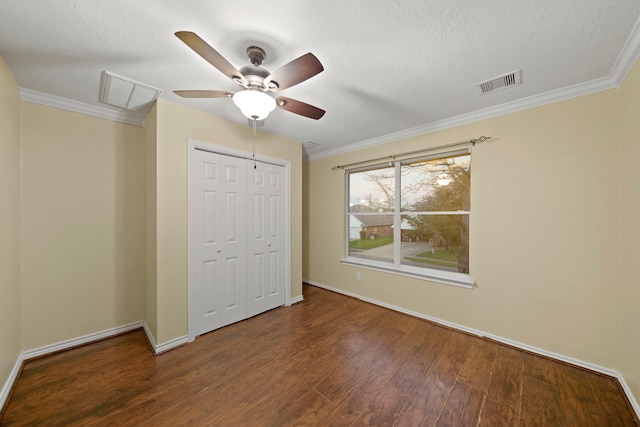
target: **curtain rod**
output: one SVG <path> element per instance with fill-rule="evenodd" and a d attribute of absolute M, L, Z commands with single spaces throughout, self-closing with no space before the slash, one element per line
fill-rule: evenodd
<path fill-rule="evenodd" d="M 347 164 L 334 166 L 331 170 L 337 170 L 339 169 L 344 170 L 349 167 L 382 161 L 394 161 L 398 157 L 402 157 L 422 153 L 439 150 L 439 149 L 448 148 L 464 145 L 471 145 L 473 146 L 491 139 L 491 137 L 483 136 L 478 137 L 478 138 L 447 144 L 437 146 L 428 148 L 381 157 Z"/>

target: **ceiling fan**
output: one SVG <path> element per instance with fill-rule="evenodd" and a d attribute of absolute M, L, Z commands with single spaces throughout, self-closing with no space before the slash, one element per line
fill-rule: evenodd
<path fill-rule="evenodd" d="M 188 31 L 181 31 L 174 34 L 184 43 L 204 59 L 240 86 L 242 90 L 235 92 L 231 92 L 219 90 L 177 90 L 173 93 L 186 98 L 232 98 L 234 102 L 248 119 L 254 123 L 265 119 L 272 110 L 277 106 L 282 109 L 302 116 L 317 120 L 325 114 L 324 110 L 306 103 L 290 98 L 281 96 L 273 97 L 270 93 L 279 91 L 296 85 L 316 75 L 324 70 L 323 66 L 312 53 L 308 53 L 293 60 L 271 73 L 267 70 L 261 67 L 266 55 L 262 48 L 255 46 L 247 47 L 247 55 L 252 65 L 243 66 L 238 70 L 219 53 L 196 34 Z"/>

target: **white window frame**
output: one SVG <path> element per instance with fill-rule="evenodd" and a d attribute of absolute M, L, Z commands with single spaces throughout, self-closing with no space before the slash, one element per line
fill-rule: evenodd
<path fill-rule="evenodd" d="M 429 268 L 401 264 L 401 216 L 405 214 L 467 214 L 471 218 L 471 211 L 439 212 L 404 212 L 400 210 L 401 198 L 401 166 L 406 163 L 413 163 L 437 158 L 450 157 L 471 153 L 470 149 L 449 151 L 416 158 L 397 160 L 385 164 L 375 164 L 364 167 L 345 170 L 345 205 L 344 210 L 345 218 L 344 250 L 346 255 L 340 262 L 346 265 L 390 273 L 423 280 L 467 288 L 473 288 L 475 283 L 470 274 L 446 271 Z M 350 195 L 349 180 L 349 174 L 371 170 L 385 166 L 389 166 L 390 163 L 394 166 L 395 174 L 395 184 L 394 229 L 394 262 L 388 262 L 349 256 L 349 199 Z"/>

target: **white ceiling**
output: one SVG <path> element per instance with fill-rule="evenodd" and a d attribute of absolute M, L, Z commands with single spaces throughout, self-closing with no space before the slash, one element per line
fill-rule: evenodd
<path fill-rule="evenodd" d="M 246 120 L 230 99 L 184 99 L 171 92 L 180 89 L 214 89 L 234 91 L 239 87 L 173 36 L 176 31 L 194 31 L 238 68 L 249 64 L 244 50 L 255 43 L 267 51 L 264 67 L 272 71 L 299 56 L 312 51 L 322 63 L 326 71 L 298 85 L 282 91 L 282 95 L 303 101 L 328 111 L 319 122 L 277 109 L 266 120 L 264 130 L 303 142 L 312 141 L 319 144 L 306 151 L 313 158 L 479 118 L 615 86 L 638 55 L 640 39 L 636 25 L 640 16 L 640 3 L 636 0 L 323 0 L 219 1 L 205 0 L 1 0 L 0 5 L 0 51 L 22 88 L 91 105 L 108 107 L 98 102 L 101 72 L 107 70 L 162 90 L 160 97 L 244 124 Z M 474 88 L 475 84 L 521 68 L 523 84 L 480 97 Z"/>

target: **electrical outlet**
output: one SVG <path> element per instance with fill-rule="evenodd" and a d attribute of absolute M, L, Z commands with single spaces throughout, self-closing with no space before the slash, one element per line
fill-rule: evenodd
<path fill-rule="evenodd" d="M 356 280 L 361 280 L 361 276 L 360 272 L 356 272 Z"/>

